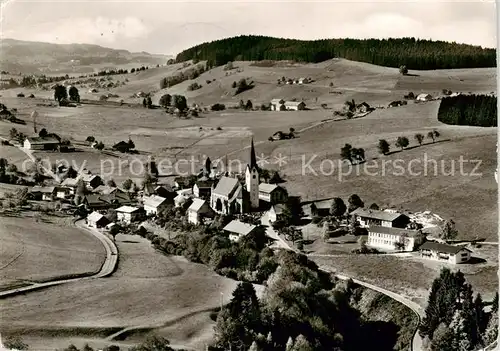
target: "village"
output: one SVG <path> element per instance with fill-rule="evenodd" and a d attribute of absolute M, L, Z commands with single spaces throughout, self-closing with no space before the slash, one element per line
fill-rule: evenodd
<path fill-rule="evenodd" d="M 99 174 L 93 174 L 86 170 L 72 178 L 68 177 L 59 184 L 50 186 L 33 186 L 26 198 L 35 201 L 63 203 L 59 208 L 84 219 L 87 227 L 115 236 L 121 232 L 128 232 L 129 226 L 149 228 L 155 225 L 155 219 L 173 211 L 179 211 L 184 215 L 180 220 L 195 226 L 211 225 L 216 216 L 223 216 L 228 223 L 223 229 L 230 240 L 236 242 L 262 225 L 267 227 L 267 235 L 275 242 L 272 246 L 307 252 L 304 248 L 305 239 L 301 229 L 296 229 L 293 224 L 305 220 L 319 225 L 325 242 L 335 242 L 334 238 L 341 236 L 359 244 L 359 248 L 353 252 L 365 254 L 390 253 L 412 253 L 416 257 L 451 264 L 467 263 L 471 258 L 471 252 L 466 243 L 460 245 L 447 243 L 447 239 L 453 239 L 456 234 L 453 224 L 440 218 L 444 233 L 441 239 L 435 236 L 427 237 L 425 223 L 413 215 L 401 213 L 394 209 L 379 209 L 375 203 L 367 209 L 356 194 L 357 201 L 349 201 L 348 209 L 339 198 L 302 203 L 289 193 L 277 173 L 261 182 L 262 169 L 258 166 L 254 146 L 251 139 L 248 163 L 243 172 L 222 172 L 207 158 L 203 167 L 198 174 L 175 177 L 173 185 L 157 184 L 153 174 L 148 174 L 141 188 L 129 184 L 126 189 L 110 182 L 105 182 Z M 36 144 L 34 138 L 27 138 L 25 144 L 26 150 Z M 154 163 L 149 169 L 155 169 Z"/>

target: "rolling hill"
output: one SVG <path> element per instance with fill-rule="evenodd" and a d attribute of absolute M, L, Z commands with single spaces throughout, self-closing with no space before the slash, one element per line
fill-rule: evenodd
<path fill-rule="evenodd" d="M 126 50 L 118 50 L 90 44 L 59 44 L 39 42 L 23 41 L 11 39 L 4 39 L 0 41 L 0 69 L 7 72 L 34 73 L 82 73 L 93 72 L 94 68 L 104 69 L 108 67 L 113 68 L 124 65 L 131 64 L 134 66 L 164 64 L 170 58 L 164 55 L 156 55 L 145 52 L 133 53 Z"/>

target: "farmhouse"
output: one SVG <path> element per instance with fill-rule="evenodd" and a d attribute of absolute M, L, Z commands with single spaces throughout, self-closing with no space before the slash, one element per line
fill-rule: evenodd
<path fill-rule="evenodd" d="M 276 204 L 272 206 L 268 213 L 268 218 L 271 223 L 282 219 L 283 217 L 284 211 L 286 207 L 284 204 Z"/>
<path fill-rule="evenodd" d="M 157 195 L 151 195 L 153 196 L 145 197 L 143 202 L 144 208 L 145 211 L 147 215 L 159 215 L 157 214 L 164 211 L 168 208 L 169 204 L 169 201 L 165 198 L 161 197 Z"/>
<path fill-rule="evenodd" d="M 446 262 L 453 264 L 458 264 L 466 262 L 471 259 L 471 251 L 463 246 L 456 246 L 450 245 L 434 242 L 429 241 L 420 246 L 420 253 L 421 257 L 428 259 L 439 261 Z"/>
<path fill-rule="evenodd" d="M 432 100 L 432 96 L 431 95 L 426 93 L 421 93 L 423 94 L 419 94 L 416 98 L 417 101 L 430 101 Z"/>
<path fill-rule="evenodd" d="M 214 183 L 214 181 L 207 178 L 202 178 L 194 184 L 193 189 L 193 193 L 196 198 L 200 198 L 208 200 L 210 199 L 212 187 Z"/>
<path fill-rule="evenodd" d="M 74 178 L 67 178 L 61 183 L 61 187 L 62 186 L 69 189 L 69 194 L 74 195 L 78 184 L 78 179 Z"/>
<path fill-rule="evenodd" d="M 128 224 L 140 219 L 142 214 L 142 209 L 137 207 L 127 206 L 123 206 L 116 209 L 117 217 L 118 221 Z"/>
<path fill-rule="evenodd" d="M 376 225 L 368 227 L 368 236 L 367 245 L 386 250 L 391 250 L 414 251 L 416 247 L 423 243 L 425 237 L 421 231 L 380 226 L 374 226 Z"/>
<path fill-rule="evenodd" d="M 126 205 L 130 205 L 132 202 L 128 193 L 117 193 L 119 192 L 111 194 L 90 194 L 85 196 L 82 202 L 87 208 L 93 210 L 114 208 Z"/>
<path fill-rule="evenodd" d="M 103 182 L 100 176 L 99 175 L 89 174 L 83 174 L 81 178 L 85 184 L 87 188 L 87 189 L 91 190 L 94 189 L 103 184 Z"/>
<path fill-rule="evenodd" d="M 409 217 L 403 214 L 396 212 L 392 212 L 368 209 L 367 210 L 359 208 L 350 213 L 350 215 L 355 217 L 355 220 L 359 223 L 361 227 L 374 226 L 392 227 L 401 228 L 405 228 L 410 221 Z"/>
<path fill-rule="evenodd" d="M 272 204 L 284 203 L 287 201 L 288 195 L 287 190 L 282 187 L 274 184 L 260 183 L 259 186 L 259 199 L 263 201 L 268 202 Z"/>
<path fill-rule="evenodd" d="M 237 220 L 233 220 L 223 228 L 224 231 L 229 234 L 229 239 L 232 241 L 237 242 L 243 237 L 249 234 L 257 228 L 255 225 L 248 224 Z"/>
<path fill-rule="evenodd" d="M 60 140 L 53 136 L 47 136 L 45 137 L 27 137 L 24 142 L 24 148 L 30 150 L 57 150 L 60 144 Z"/>
<path fill-rule="evenodd" d="M 271 102 L 271 110 L 274 111 L 282 111 L 286 110 L 285 106 L 284 105 L 285 101 L 282 99 L 272 99 Z"/>
<path fill-rule="evenodd" d="M 303 210 L 305 215 L 312 217 L 319 216 L 323 216 L 321 217 L 328 216 L 330 213 L 330 209 L 333 202 L 333 199 L 324 199 L 326 200 L 321 200 L 312 202 L 303 206 Z"/>
<path fill-rule="evenodd" d="M 52 186 L 48 187 L 34 186 L 30 191 L 31 197 L 36 200 L 53 201 L 56 196 L 56 187 Z"/>
<path fill-rule="evenodd" d="M 209 217 L 213 217 L 214 211 L 210 207 L 207 201 L 202 199 L 196 198 L 190 206 L 187 211 L 188 218 L 188 222 L 196 225 L 202 223 L 203 219 Z"/>
<path fill-rule="evenodd" d="M 109 220 L 104 216 L 98 212 L 94 211 L 87 217 L 86 221 L 88 226 L 90 227 L 97 228 L 101 228 L 106 226 L 109 224 Z"/>
<path fill-rule="evenodd" d="M 288 101 L 284 103 L 286 110 L 304 110 L 306 106 L 306 105 L 304 102 Z"/>

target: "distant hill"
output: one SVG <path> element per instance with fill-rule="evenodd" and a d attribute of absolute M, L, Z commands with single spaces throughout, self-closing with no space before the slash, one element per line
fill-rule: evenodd
<path fill-rule="evenodd" d="M 156 55 L 145 52 L 134 53 L 124 50 L 118 50 L 90 44 L 59 44 L 39 42 L 23 41 L 11 39 L 2 39 L 0 42 L 0 69 L 12 73 L 84 73 L 91 72 L 95 69 L 100 69 L 115 68 L 121 65 L 133 64 L 137 66 L 144 65 L 149 65 L 164 64 L 170 57 L 163 55 Z"/>
<path fill-rule="evenodd" d="M 496 50 L 476 46 L 438 41 L 420 40 L 413 38 L 387 39 L 382 40 L 376 39 L 344 39 L 304 40 L 286 39 L 262 36 L 240 36 L 204 43 L 185 50 L 178 54 L 176 60 L 181 61 L 192 59 L 208 60 L 210 66 L 218 66 L 230 61 L 290 60 L 315 63 L 338 57 L 388 67 L 399 67 L 404 64 L 409 69 L 423 70 L 440 69 L 463 68 L 496 67 Z"/>

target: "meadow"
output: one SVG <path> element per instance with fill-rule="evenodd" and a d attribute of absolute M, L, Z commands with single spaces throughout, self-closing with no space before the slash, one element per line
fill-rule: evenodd
<path fill-rule="evenodd" d="M 75 227 L 63 226 L 51 222 L 49 218 L 43 217 L 39 221 L 24 214 L 22 218 L 14 215 L 10 216 L 3 214 L 0 223 L 1 242 L 0 249 L 0 288 L 4 289 L 16 284 L 50 280 L 70 275 L 89 274 L 98 273 L 105 259 L 105 250 L 101 243 L 89 233 Z"/>

